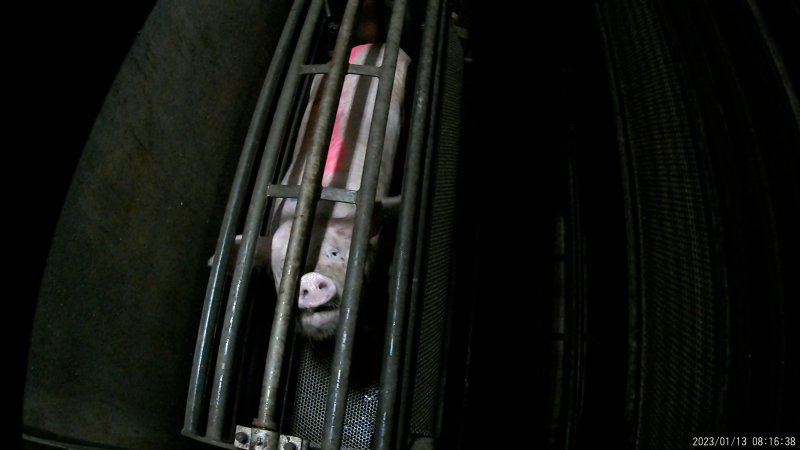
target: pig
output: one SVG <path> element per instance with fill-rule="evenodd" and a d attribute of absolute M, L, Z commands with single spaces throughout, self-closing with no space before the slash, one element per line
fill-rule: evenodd
<path fill-rule="evenodd" d="M 313 224 L 307 263 L 307 272 L 301 277 L 297 300 L 298 315 L 297 328 L 300 334 L 312 340 L 327 340 L 335 334 L 339 316 L 339 303 L 343 288 L 356 212 L 356 205 L 320 201 Z M 358 190 L 360 186 L 378 83 L 377 77 L 346 75 L 337 111 L 322 180 L 322 186 Z M 403 102 L 407 72 L 410 62 L 408 55 L 400 49 L 391 97 L 390 107 L 377 187 L 376 200 L 380 201 L 388 196 L 401 129 Z M 270 248 L 259 250 L 261 254 L 269 253 L 271 273 L 277 290 L 279 288 L 292 222 L 295 213 L 296 199 L 288 198 L 277 202 L 272 212 L 272 232 L 267 236 Z M 316 75 L 312 82 L 308 105 L 305 110 L 290 166 L 282 181 L 286 185 L 296 185 L 301 182 L 320 99 L 323 75 Z M 350 64 L 381 65 L 385 48 L 383 44 L 365 44 L 352 48 L 349 58 Z M 380 226 L 373 226 L 369 243 L 369 256 L 365 270 L 368 278 L 371 271 L 380 235 Z"/>

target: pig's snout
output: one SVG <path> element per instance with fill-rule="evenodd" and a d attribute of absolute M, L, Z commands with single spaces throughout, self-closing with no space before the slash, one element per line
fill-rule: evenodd
<path fill-rule="evenodd" d="M 298 307 L 302 310 L 313 310 L 326 305 L 336 298 L 337 294 L 337 289 L 335 283 L 330 278 L 315 272 L 304 274 L 301 279 L 298 297 Z"/>

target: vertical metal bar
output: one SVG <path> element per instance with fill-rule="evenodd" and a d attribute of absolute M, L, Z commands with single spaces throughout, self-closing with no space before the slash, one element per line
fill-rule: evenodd
<path fill-rule="evenodd" d="M 774 70 L 777 72 L 784 90 L 798 130 L 800 130 L 800 100 L 792 82 L 792 77 L 788 71 L 783 57 L 756 1 L 752 0 L 745 0 L 752 13 L 754 21 L 756 22 L 758 31 L 762 38 L 764 44 L 767 49 L 773 64 Z"/>
<path fill-rule="evenodd" d="M 262 137 L 267 120 L 267 115 L 272 104 L 279 78 L 288 57 L 290 41 L 295 34 L 301 15 L 308 0 L 296 0 L 291 8 L 273 55 L 257 101 L 243 147 L 224 214 L 210 274 L 195 347 L 194 360 L 190 379 L 184 423 L 184 433 L 196 434 L 198 430 L 206 389 L 215 329 L 220 308 L 225 276 L 225 268 L 232 246 L 236 223 L 246 195 L 245 191 L 252 172 L 258 144 Z"/>
<path fill-rule="evenodd" d="M 419 300 L 421 293 L 420 281 L 423 264 L 423 251 L 425 247 L 425 239 L 417 238 L 414 252 L 413 275 L 411 285 L 411 291 L 409 296 L 410 302 L 407 315 L 411 318 L 407 323 L 406 334 L 412 344 L 417 337 L 416 330 Z M 396 427 L 395 448 L 401 448 L 405 445 L 401 440 L 401 433 L 405 432 L 407 425 L 407 411 L 412 400 L 409 394 L 413 380 L 411 376 L 411 372 L 416 354 L 405 350 L 404 355 L 403 371 L 400 378 L 401 386 L 399 393 L 399 405 L 397 409 L 399 416 Z M 427 222 L 430 202 L 429 196 L 432 172 L 433 147 L 429 147 L 425 154 L 425 159 L 419 208 L 420 213 L 417 220 L 417 229 L 421 231 Z M 390 439 L 392 434 L 382 433 L 387 435 L 384 439 Z M 380 415 L 381 408 L 380 404 L 378 410 Z M 376 424 L 376 436 L 378 435 Z"/>
<path fill-rule="evenodd" d="M 439 107 L 444 76 L 444 50 L 447 30 L 446 23 L 449 18 L 447 10 L 443 8 L 441 0 L 435 0 L 439 5 L 438 11 L 434 11 L 432 5 L 426 18 L 431 24 L 434 20 L 438 20 L 434 72 L 431 86 L 429 117 L 427 121 L 427 132 L 423 176 L 421 186 L 419 213 L 416 229 L 421 230 L 428 224 L 432 198 L 433 161 L 436 153 Z M 403 368 L 401 375 L 399 393 L 399 405 L 396 410 L 399 417 L 395 422 L 394 441 L 397 448 L 404 445 L 403 437 L 407 434 L 414 401 L 409 392 L 413 390 L 414 380 L 411 374 L 414 369 L 415 353 L 407 350 L 404 354 Z M 410 317 L 406 332 L 411 342 L 404 345 L 411 345 L 418 336 L 416 328 L 422 306 L 422 276 L 425 241 L 418 237 L 416 243 L 414 268 L 409 297 L 408 317 Z M 423 42 L 427 42 L 430 37 L 423 35 Z M 434 432 L 434 437 L 439 435 Z M 389 433 L 388 438 L 393 437 Z"/>
<path fill-rule="evenodd" d="M 313 0 L 310 7 L 295 49 L 270 129 L 250 203 L 241 243 L 232 280 L 216 363 L 213 388 L 209 408 L 206 434 L 208 438 L 217 440 L 221 438 L 230 387 L 231 366 L 235 351 L 237 337 L 251 272 L 257 239 L 267 204 L 266 190 L 272 180 L 279 149 L 291 107 L 300 79 L 299 68 L 306 60 L 320 13 L 323 0 Z"/>
<path fill-rule="evenodd" d="M 404 334 L 408 309 L 408 287 L 412 269 L 410 263 L 413 252 L 415 236 L 415 214 L 418 209 L 417 199 L 419 194 L 420 163 L 430 103 L 430 90 L 433 72 L 440 0 L 429 0 L 426 11 L 420 55 L 418 63 L 417 81 L 411 118 L 411 124 L 403 183 L 402 200 L 393 265 L 397 269 L 391 280 L 389 306 L 384 354 L 382 365 L 375 435 L 376 439 L 376 450 L 391 449 L 396 428 L 397 396 L 402 367 L 400 363 L 404 344 Z"/>
<path fill-rule="evenodd" d="M 323 96 L 320 102 L 318 124 L 313 131 L 308 157 L 305 166 L 294 218 L 290 234 L 285 262 L 278 292 L 278 301 L 274 317 L 262 388 L 258 420 L 254 423 L 258 426 L 273 430 L 277 428 L 276 413 L 279 401 L 279 387 L 284 355 L 291 316 L 296 299 L 296 293 L 301 273 L 304 269 L 309 238 L 318 200 L 320 196 L 323 164 L 326 158 L 336 111 L 347 71 L 350 40 L 360 0 L 348 0 L 339 34 L 334 47 L 330 70 L 325 78 L 322 88 Z"/>
<path fill-rule="evenodd" d="M 359 303 L 362 289 L 365 263 L 367 258 L 369 233 L 375 202 L 380 166 L 392 91 L 393 87 L 406 4 L 406 0 L 395 0 L 385 46 L 378 87 L 368 141 L 361 187 L 359 191 L 356 217 L 342 300 L 340 321 L 337 330 L 326 409 L 326 418 L 323 433 L 323 449 L 329 450 L 338 449 L 341 444 L 350 369 Z"/>

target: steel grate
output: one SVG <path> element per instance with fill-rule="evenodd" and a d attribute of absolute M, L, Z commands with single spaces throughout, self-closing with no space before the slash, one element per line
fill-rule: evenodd
<path fill-rule="evenodd" d="M 328 393 L 328 386 L 332 360 L 331 345 L 317 346 L 306 341 L 302 341 L 298 352 L 300 356 L 299 367 L 297 374 L 294 407 L 291 412 L 289 434 L 300 436 L 310 440 L 313 446 L 321 446 L 323 430 L 322 426 L 325 420 L 325 405 Z M 374 382 L 365 386 L 351 386 L 348 392 L 342 443 L 343 448 L 371 448 L 373 439 L 373 426 L 377 409 L 378 397 L 378 383 L 376 379 Z"/>
<path fill-rule="evenodd" d="M 688 94 L 681 85 L 678 71 L 653 2 L 603 2 L 603 13 L 612 49 L 624 124 L 625 156 L 627 161 L 635 212 L 628 211 L 635 218 L 637 263 L 639 270 L 638 289 L 641 326 L 640 378 L 638 387 L 639 427 L 635 437 L 637 448 L 678 448 L 688 445 L 691 436 L 713 432 L 719 397 L 717 382 L 720 371 L 718 300 L 721 291 L 716 273 L 719 258 L 714 249 L 712 211 L 704 181 L 709 175 L 701 157 L 703 149 L 694 137 L 695 128 L 687 104 Z"/>
<path fill-rule="evenodd" d="M 461 81 L 463 77 L 463 54 L 457 35 L 450 29 L 447 37 L 441 112 L 436 138 L 437 144 L 433 157 L 435 170 L 431 182 L 431 218 L 428 228 L 427 247 L 425 251 L 426 266 L 422 291 L 418 346 L 411 423 L 411 433 L 423 435 L 434 435 L 440 384 L 442 373 L 443 352 L 446 352 L 444 337 L 447 321 L 448 300 L 453 296 L 452 276 L 454 263 L 452 259 L 456 211 L 456 181 L 459 169 L 461 103 L 459 94 L 462 88 Z"/>

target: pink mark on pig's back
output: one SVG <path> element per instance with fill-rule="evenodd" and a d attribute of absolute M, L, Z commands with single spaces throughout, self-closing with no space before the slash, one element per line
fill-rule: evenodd
<path fill-rule="evenodd" d="M 323 174 L 322 186 L 329 186 L 333 178 L 336 173 L 343 154 L 344 139 L 343 124 L 344 120 L 343 118 L 344 112 L 338 108 L 335 120 Z M 349 63 L 353 63 L 359 56 L 362 53 L 368 49 L 369 44 L 353 47 L 350 53 L 349 59 Z"/>

